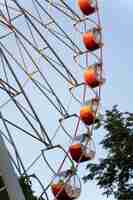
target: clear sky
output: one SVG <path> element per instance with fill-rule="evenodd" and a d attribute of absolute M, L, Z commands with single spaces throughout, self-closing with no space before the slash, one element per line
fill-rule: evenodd
<path fill-rule="evenodd" d="M 132 91 L 133 83 L 133 79 L 132 54 L 133 42 L 132 38 L 133 34 L 133 28 L 132 24 L 133 14 L 133 4 L 132 0 L 117 0 L 108 1 L 100 0 L 100 10 L 103 30 L 104 54 L 104 68 L 106 79 L 106 83 L 102 89 L 102 110 L 110 109 L 114 104 L 118 104 L 120 109 L 124 111 L 128 111 L 133 112 L 133 105 L 132 107 L 133 97 Z M 44 123 L 47 127 L 48 132 L 53 132 L 57 127 L 57 122 L 53 117 L 59 118 L 58 117 L 45 101 L 44 99 L 42 103 L 42 97 L 38 98 L 40 94 L 29 84 L 25 91 L 30 93 L 30 98 L 32 98 L 32 102 L 38 112 L 40 117 Z M 15 140 L 23 160 L 27 167 L 32 161 L 39 153 L 43 146 L 34 141 L 31 142 L 31 138 L 20 135 L 19 136 L 15 136 Z M 98 189 L 98 188 L 94 182 L 92 183 L 88 183 L 82 186 L 82 193 L 80 199 L 83 200 L 93 199 L 94 200 L 106 200 L 107 198 L 102 196 L 102 191 Z M 68 104 L 69 97 L 67 97 L 68 93 L 64 90 L 67 88 L 60 87 L 62 83 L 53 72 L 49 76 L 49 71 L 44 71 L 45 72 L 51 84 L 56 90 L 62 101 Z M 45 35 L 49 41 L 51 39 L 51 44 L 55 47 L 57 51 L 62 57 L 65 63 L 72 65 L 70 52 L 64 49 L 60 48 L 59 44 L 54 44 L 54 40 Z M 36 171 L 43 180 L 43 183 L 46 184 L 49 177 L 50 176 L 48 170 L 44 164 L 43 166 L 42 161 L 35 165 L 35 168 L 30 172 Z M 100 140 L 103 138 L 103 133 L 97 132 L 94 136 L 96 145 L 97 153 L 96 159 L 100 158 L 104 154 L 102 150 L 99 145 Z M 12 104 L 4 110 L 6 116 L 8 112 L 8 118 L 12 119 L 15 122 L 26 126 L 25 122 L 20 121 L 19 115 L 14 115 L 14 118 L 12 118 L 13 107 L 11 107 Z M 73 37 L 75 36 L 71 25 L 69 28 L 69 23 L 63 19 L 56 19 L 61 22 L 63 28 Z M 59 161 L 58 155 L 54 153 L 49 155 L 49 159 L 53 164 L 54 167 Z M 66 143 L 64 136 L 60 134 L 56 138 L 55 143 L 62 143 L 66 148 L 68 141 Z M 73 108 L 70 108 L 70 111 L 77 110 L 80 108 L 77 105 L 73 104 Z M 81 177 L 85 171 L 84 169 L 85 165 L 79 169 Z M 26 8 L 26 3 L 29 7 L 29 2 L 26 0 L 21 0 Z M 68 0 L 70 3 L 70 5 L 74 5 L 74 0 Z M 41 67 L 45 64 L 41 61 L 40 63 Z M 8 43 L 12 49 L 12 42 Z M 35 184 L 34 188 L 37 189 L 38 185 Z M 75 73 L 80 71 L 73 69 Z M 110 200 L 114 200 L 113 197 L 107 199 Z M 9 114 L 8 109 L 11 109 Z M 79 37 L 76 35 L 77 39 Z"/>

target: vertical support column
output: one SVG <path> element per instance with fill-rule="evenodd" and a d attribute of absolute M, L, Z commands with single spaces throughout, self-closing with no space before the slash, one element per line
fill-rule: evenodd
<path fill-rule="evenodd" d="M 18 180 L 9 157 L 9 154 L 2 137 L 0 135 L 0 188 L 0 199 L 7 200 L 25 200 L 24 196 L 20 187 Z"/>

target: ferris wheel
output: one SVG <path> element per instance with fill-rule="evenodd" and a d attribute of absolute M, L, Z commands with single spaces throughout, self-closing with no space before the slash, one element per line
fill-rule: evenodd
<path fill-rule="evenodd" d="M 57 0 L 1 0 L 0 6 L 0 90 L 1 99 L 0 101 L 0 131 L 10 155 L 10 160 L 18 177 L 24 177 L 33 182 L 38 191 L 37 195 L 39 200 L 47 199 L 66 200 L 70 200 L 80 198 L 81 190 L 81 178 L 83 174 L 79 174 L 78 170 L 82 163 L 88 162 L 95 158 L 96 151 L 93 136 L 95 124 L 99 120 L 101 100 L 101 92 L 102 86 L 105 82 L 103 64 L 103 55 L 102 50 L 103 46 L 102 35 L 102 28 L 100 16 L 99 5 L 97 0 L 79 0 L 75 1 Z"/>

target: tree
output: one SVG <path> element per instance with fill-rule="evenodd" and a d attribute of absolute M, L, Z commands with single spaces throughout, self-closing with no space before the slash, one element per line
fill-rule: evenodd
<path fill-rule="evenodd" d="M 114 106 L 111 111 L 106 111 L 105 115 L 105 119 L 102 120 L 102 125 L 101 125 L 105 130 L 106 133 L 104 138 L 100 143 L 105 151 L 106 151 L 106 155 L 104 158 L 100 159 L 98 164 L 95 164 L 91 163 L 87 165 L 87 175 L 83 177 L 83 178 L 85 182 L 89 180 L 96 180 L 97 184 L 100 188 L 104 190 L 103 194 L 108 196 L 113 195 L 114 195 L 115 199 L 120 200 L 133 200 L 133 113 L 125 112 L 126 113 L 122 112 L 119 111 L 117 106 Z"/>
<path fill-rule="evenodd" d="M 20 185 L 24 194 L 26 200 L 38 200 L 38 198 L 34 196 L 34 193 L 31 188 L 32 188 L 32 185 L 28 177 L 22 176 L 21 176 L 19 180 Z"/>

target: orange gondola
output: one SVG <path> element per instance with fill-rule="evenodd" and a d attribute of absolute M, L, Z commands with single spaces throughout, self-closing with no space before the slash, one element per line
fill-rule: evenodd
<path fill-rule="evenodd" d="M 91 125 L 95 122 L 96 112 L 98 105 L 98 99 L 92 99 L 92 100 L 88 102 L 83 106 L 81 107 L 80 112 L 80 117 L 81 121 L 87 125 Z"/>
<path fill-rule="evenodd" d="M 77 0 L 78 4 L 78 5 L 80 9 L 84 15 L 89 15 L 94 13 L 96 9 L 96 1 L 94 0 Z"/>
<path fill-rule="evenodd" d="M 105 80 L 101 77 L 101 74 L 102 68 L 101 64 L 95 64 L 89 67 L 84 70 L 84 78 L 85 84 L 91 87 L 92 88 L 98 87 L 99 86 L 104 83 Z"/>
<path fill-rule="evenodd" d="M 51 186 L 52 192 L 55 198 L 59 200 L 72 200 L 78 198 L 80 195 L 81 189 L 81 185 L 80 180 L 76 174 L 72 175 L 72 171 L 70 170 L 66 170 L 68 171 L 64 171 L 56 175 L 56 176 Z"/>
<path fill-rule="evenodd" d="M 87 134 L 81 134 L 83 135 L 76 136 L 73 141 L 73 142 L 69 148 L 69 151 L 73 160 L 77 162 L 81 162 L 88 161 L 94 158 L 95 156 L 95 151 L 94 147 L 93 142 Z"/>
<path fill-rule="evenodd" d="M 84 33 L 83 36 L 83 42 L 87 50 L 88 49 L 89 51 L 93 51 L 99 49 L 101 46 L 101 37 L 100 30 L 96 28 L 93 28 L 93 29 L 89 31 Z"/>

